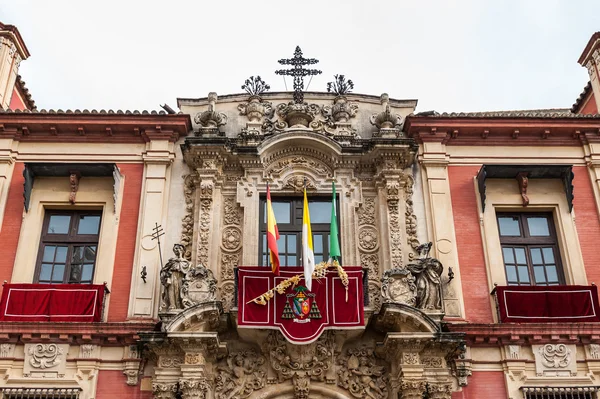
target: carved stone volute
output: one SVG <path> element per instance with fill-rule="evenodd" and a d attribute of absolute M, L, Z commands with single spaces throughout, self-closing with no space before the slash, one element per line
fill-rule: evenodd
<path fill-rule="evenodd" d="M 219 127 L 225 125 L 227 122 L 227 117 L 224 113 L 220 113 L 216 111 L 217 94 L 214 91 L 208 94 L 208 110 L 197 114 L 194 118 L 194 120 L 197 124 L 201 125 L 199 133 L 203 136 L 206 135 L 214 135 L 219 134 Z"/>
<path fill-rule="evenodd" d="M 395 138 L 400 137 L 401 133 L 400 125 L 402 121 L 401 116 L 392 113 L 389 104 L 389 95 L 385 93 L 381 95 L 381 103 L 383 107 L 383 111 L 377 114 L 373 114 L 370 119 L 371 124 L 375 125 L 378 129 L 376 136 L 388 138 Z"/>

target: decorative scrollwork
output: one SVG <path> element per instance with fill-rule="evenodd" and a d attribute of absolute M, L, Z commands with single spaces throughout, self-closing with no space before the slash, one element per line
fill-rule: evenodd
<path fill-rule="evenodd" d="M 29 353 L 30 357 L 29 362 L 32 367 L 40 369 L 44 369 L 51 368 L 57 366 L 62 362 L 60 357 L 64 352 L 62 348 L 55 344 L 37 344 L 29 348 Z"/>
<path fill-rule="evenodd" d="M 388 379 L 386 368 L 377 364 L 372 351 L 365 348 L 359 349 L 348 349 L 345 355 L 340 356 L 338 363 L 342 366 L 338 372 L 338 385 L 348 390 L 356 398 L 361 398 L 383 399 L 387 397 Z"/>

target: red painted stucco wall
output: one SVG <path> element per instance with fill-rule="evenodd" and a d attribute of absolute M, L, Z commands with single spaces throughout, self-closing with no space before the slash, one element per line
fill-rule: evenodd
<path fill-rule="evenodd" d="M 469 322 L 478 323 L 493 323 L 493 316 L 490 301 L 490 294 L 488 286 L 486 267 L 480 228 L 477 204 L 477 195 L 473 180 L 481 166 L 448 166 L 448 172 L 458 255 L 461 277 L 466 318 Z"/>
<path fill-rule="evenodd" d="M 8 189 L 8 196 L 4 213 L 4 217 L 0 232 L 0 241 L 2 244 L 0 247 L 0 281 L 11 281 L 20 233 L 24 206 L 23 189 L 24 179 L 23 175 L 24 163 L 20 162 L 16 162 L 14 166 L 12 177 Z"/>
<path fill-rule="evenodd" d="M 143 173 L 143 164 L 117 164 L 125 179 L 122 204 L 119 221 L 119 225 L 112 283 L 110 287 L 111 292 L 109 296 L 110 304 L 108 316 L 109 322 L 126 320 L 127 316 L 133 266 L 141 196 Z"/>
<path fill-rule="evenodd" d="M 452 394 L 452 399 L 506 399 L 508 396 L 506 390 L 504 375 L 502 371 L 474 371 L 469 379 L 467 387 L 463 387 L 462 392 L 456 392 Z"/>
<path fill-rule="evenodd" d="M 126 384 L 126 377 L 121 370 L 100 370 L 98 373 L 98 379 L 95 399 L 152 399 L 153 396 L 151 391 L 140 391 L 140 382 L 135 386 L 130 386 Z"/>

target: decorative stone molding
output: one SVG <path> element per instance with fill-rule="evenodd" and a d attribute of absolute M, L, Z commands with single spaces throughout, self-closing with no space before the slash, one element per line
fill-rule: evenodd
<path fill-rule="evenodd" d="M 260 95 L 251 95 L 246 102 L 240 103 L 237 107 L 241 116 L 247 116 L 248 120 L 245 127 L 242 131 L 240 135 L 245 140 L 247 145 L 258 145 L 262 139 L 263 131 L 263 126 L 265 118 L 269 120 L 273 118 L 274 114 L 274 109 L 272 103 L 264 100 Z"/>
<path fill-rule="evenodd" d="M 23 371 L 24 377 L 64 377 L 66 364 L 66 355 L 68 352 L 69 345 L 59 344 L 25 344 L 25 357 Z"/>
<path fill-rule="evenodd" d="M 303 192 L 304 188 L 308 190 L 316 190 L 316 185 L 313 179 L 309 177 L 305 176 L 298 175 L 294 175 L 287 179 L 284 183 L 284 188 L 292 189 L 293 191 L 298 193 Z"/>
<path fill-rule="evenodd" d="M 92 358 L 95 353 L 96 348 L 97 346 L 96 345 L 88 344 L 83 344 L 80 346 L 79 357 L 80 358 Z"/>
<path fill-rule="evenodd" d="M 388 179 L 386 183 L 387 206 L 389 234 L 390 238 L 390 252 L 391 268 L 399 268 L 403 266 L 402 255 L 402 236 L 400 226 L 399 196 L 400 186 L 400 181 L 393 179 Z"/>
<path fill-rule="evenodd" d="M 551 377 L 566 376 L 573 376 L 577 374 L 576 362 L 573 357 L 575 356 L 576 350 L 575 345 L 557 344 L 546 344 L 544 345 L 532 345 L 532 349 L 534 354 L 536 366 L 536 374 L 539 376 Z"/>
<path fill-rule="evenodd" d="M 332 135 L 334 140 L 345 144 L 350 140 L 357 137 L 357 131 L 353 128 L 351 123 L 349 120 L 355 116 L 359 108 L 357 103 L 349 102 L 346 96 L 342 95 L 339 95 L 333 99 L 333 105 L 325 105 L 322 109 L 322 113 L 325 118 L 326 131 Z"/>
<path fill-rule="evenodd" d="M 265 358 L 254 350 L 246 350 L 229 354 L 224 361 L 218 364 L 216 368 L 215 387 L 215 399 L 222 399 L 243 398 L 248 397 L 251 393 L 264 387 L 266 378 L 265 369 Z"/>
<path fill-rule="evenodd" d="M 588 355 L 589 353 L 589 358 L 594 359 L 600 359 L 600 344 L 591 344 L 587 345 Z"/>
<path fill-rule="evenodd" d="M 365 252 L 373 252 L 377 250 L 379 246 L 379 242 L 378 233 L 376 228 L 372 226 L 365 226 L 360 228 L 359 227 L 358 237 L 358 241 L 360 249 Z"/>
<path fill-rule="evenodd" d="M 520 346 L 518 345 L 509 345 L 506 347 L 507 357 L 508 359 L 519 360 L 520 358 Z"/>
<path fill-rule="evenodd" d="M 0 344 L 0 358 L 9 358 L 13 356 L 15 348 L 15 344 L 7 343 L 4 343 Z"/>
<path fill-rule="evenodd" d="M 369 290 L 369 306 L 378 311 L 381 304 L 381 297 L 378 282 L 380 273 L 379 244 L 379 233 L 376 224 L 376 197 L 372 196 L 365 196 L 362 203 L 356 210 L 357 219 L 358 221 L 357 238 L 359 254 L 359 258 L 362 266 L 368 268 Z"/>
<path fill-rule="evenodd" d="M 356 349 L 348 349 L 345 354 L 339 357 L 338 362 L 341 366 L 338 372 L 338 386 L 345 388 L 356 398 L 364 398 L 383 399 L 388 397 L 388 377 L 386 367 L 378 365 L 374 355 L 373 351 L 366 348 L 358 348 Z"/>
<path fill-rule="evenodd" d="M 234 268 L 238 266 L 242 255 L 243 240 L 242 227 L 243 214 L 241 209 L 237 202 L 236 197 L 227 195 L 222 197 L 223 206 L 221 247 L 220 280 L 220 297 L 225 311 L 228 312 L 234 304 Z"/>
<path fill-rule="evenodd" d="M 227 123 L 227 114 L 216 112 L 217 93 L 212 92 L 208 94 L 208 110 L 197 114 L 194 118 L 194 122 L 201 126 L 198 132 L 200 136 L 215 135 L 221 134 L 219 128 Z"/>
<path fill-rule="evenodd" d="M 426 391 L 427 391 L 429 395 L 428 397 L 432 399 L 451 399 L 452 393 L 452 384 L 448 383 L 428 383 L 426 387 Z"/>

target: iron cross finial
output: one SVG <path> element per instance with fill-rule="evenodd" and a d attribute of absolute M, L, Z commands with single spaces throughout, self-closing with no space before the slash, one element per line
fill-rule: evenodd
<path fill-rule="evenodd" d="M 304 101 L 304 95 L 303 91 L 304 87 L 303 78 L 306 76 L 311 76 L 323 73 L 320 70 L 303 68 L 303 66 L 317 64 L 319 61 L 313 58 L 308 59 L 303 57 L 302 51 L 299 46 L 296 46 L 293 59 L 281 59 L 277 62 L 283 65 L 292 65 L 294 68 L 277 70 L 274 72 L 279 75 L 286 75 L 294 77 L 294 102 L 301 105 Z"/>

